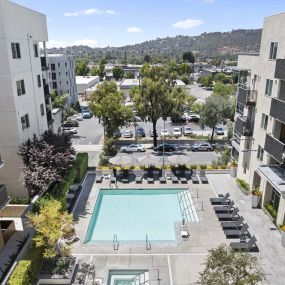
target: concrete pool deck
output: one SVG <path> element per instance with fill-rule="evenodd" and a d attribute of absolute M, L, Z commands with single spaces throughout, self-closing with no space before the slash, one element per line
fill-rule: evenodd
<path fill-rule="evenodd" d="M 261 209 L 252 209 L 250 205 L 250 196 L 244 196 L 237 187 L 234 179 L 230 178 L 228 174 L 207 174 L 210 184 L 193 184 L 189 182 L 185 184 L 173 184 L 168 180 L 166 184 L 159 184 L 156 180 L 155 184 L 136 184 L 132 182 L 128 184 L 118 183 L 119 188 L 176 188 L 195 189 L 192 194 L 193 200 L 199 202 L 196 207 L 200 223 L 186 223 L 191 237 L 186 241 L 178 241 L 177 245 L 159 244 L 152 244 L 151 250 L 147 250 L 145 245 L 126 245 L 120 244 L 118 250 L 114 250 L 112 244 L 104 245 L 98 245 L 90 243 L 84 244 L 84 240 L 100 188 L 109 188 L 109 181 L 105 180 L 97 185 L 94 181 L 95 175 L 89 175 L 84 186 L 77 204 L 74 210 L 74 215 L 76 222 L 76 232 L 79 239 L 73 246 L 73 255 L 84 261 L 95 265 L 96 276 L 101 277 L 106 281 L 109 269 L 145 269 L 150 271 L 151 284 L 172 285 L 190 285 L 197 281 L 199 272 L 203 269 L 203 264 L 209 249 L 216 247 L 222 243 L 228 244 L 235 239 L 226 239 L 209 199 L 217 194 L 229 192 L 236 205 L 240 210 L 240 214 L 244 216 L 246 221 L 249 225 L 251 235 L 255 235 L 260 252 L 254 254 L 262 258 L 262 265 L 267 276 L 267 280 L 263 283 L 278 285 L 284 284 L 285 273 L 283 269 L 285 264 L 285 258 L 282 253 L 284 249 L 280 243 L 280 235 L 278 231 L 271 229 L 275 227 Z M 198 210 L 203 201 L 203 211 Z M 86 284 L 92 284 L 91 278 Z M 157 281 L 158 272 L 161 280 Z M 197 199 L 196 195 L 197 189 L 199 194 Z"/>

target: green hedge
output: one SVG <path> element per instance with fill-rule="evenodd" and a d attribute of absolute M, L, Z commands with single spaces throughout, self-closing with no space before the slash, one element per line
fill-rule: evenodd
<path fill-rule="evenodd" d="M 77 172 L 76 179 L 75 177 L 75 182 L 77 183 L 81 182 L 86 171 L 88 167 L 88 154 L 86 153 L 78 153 L 76 157 L 75 165 Z"/>
<path fill-rule="evenodd" d="M 11 275 L 11 276 L 8 282 L 9 285 L 28 285 L 33 284 L 34 281 L 37 276 L 38 271 L 40 266 L 42 257 L 42 253 L 41 249 L 37 248 L 36 248 L 32 245 L 30 245 L 30 246 L 27 250 L 22 260 L 19 261 Z"/>
<path fill-rule="evenodd" d="M 250 190 L 250 189 L 249 185 L 245 180 L 237 178 L 236 181 L 236 182 L 245 192 L 249 192 Z"/>
<path fill-rule="evenodd" d="M 277 211 L 273 206 L 272 204 L 268 203 L 264 205 L 264 206 L 271 216 L 275 219 L 276 219 L 277 215 Z"/>

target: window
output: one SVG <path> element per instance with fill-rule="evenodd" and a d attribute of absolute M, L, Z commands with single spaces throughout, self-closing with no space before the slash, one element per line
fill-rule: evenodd
<path fill-rule="evenodd" d="M 51 70 L 54 71 L 55 69 L 55 64 L 51 64 Z"/>
<path fill-rule="evenodd" d="M 66 90 L 66 93 L 69 94 L 71 92 L 68 90 Z"/>
<path fill-rule="evenodd" d="M 275 60 L 277 56 L 278 42 L 271 42 L 270 46 L 270 50 L 269 59 L 274 60 Z"/>
<path fill-rule="evenodd" d="M 34 44 L 34 56 L 36 57 L 40 56 L 38 54 L 38 45 L 36 44 Z"/>
<path fill-rule="evenodd" d="M 52 74 L 52 79 L 55 80 L 56 80 L 56 73 L 54 71 Z"/>
<path fill-rule="evenodd" d="M 261 161 L 263 161 L 264 149 L 259 145 L 258 144 L 257 158 Z"/>
<path fill-rule="evenodd" d="M 18 96 L 24 95 L 25 93 L 25 87 L 24 80 L 18 80 L 20 81 L 16 81 L 17 92 Z"/>
<path fill-rule="evenodd" d="M 269 96 L 273 95 L 272 94 L 273 80 L 267 79 L 266 82 L 265 95 Z"/>
<path fill-rule="evenodd" d="M 15 59 L 21 58 L 20 48 L 20 44 L 18 43 L 11 43 L 12 56 L 14 60 Z"/>
<path fill-rule="evenodd" d="M 38 75 L 37 76 L 38 87 L 41 87 L 41 77 L 42 76 Z"/>
<path fill-rule="evenodd" d="M 58 61 L 58 67 L 60 67 L 60 63 Z"/>
<path fill-rule="evenodd" d="M 66 81 L 67 86 L 69 83 L 69 81 Z"/>
<path fill-rule="evenodd" d="M 68 77 L 68 72 L 66 72 L 66 77 Z"/>
<path fill-rule="evenodd" d="M 67 68 L 67 63 L 65 61 L 65 68 Z"/>
<path fill-rule="evenodd" d="M 22 130 L 26 129 L 30 127 L 29 119 L 29 115 L 27 114 L 22 117 L 21 118 Z"/>
<path fill-rule="evenodd" d="M 261 128 L 265 130 L 267 130 L 268 120 L 269 116 L 268 118 L 268 115 L 264 114 L 262 114 L 261 124 Z"/>
<path fill-rule="evenodd" d="M 278 211 L 280 198 L 280 194 L 277 190 L 273 188 L 271 197 L 270 202 L 270 203 L 276 211 Z"/>
<path fill-rule="evenodd" d="M 61 81 L 59 81 L 59 85 L 61 85 Z"/>
<path fill-rule="evenodd" d="M 60 95 L 63 95 L 63 91 L 61 89 L 60 91 Z"/>
<path fill-rule="evenodd" d="M 41 116 L 44 116 L 45 112 L 44 111 L 44 104 L 41 104 L 40 106 L 40 110 Z"/>
<path fill-rule="evenodd" d="M 55 89 L 57 89 L 57 83 L 55 82 L 52 83 L 52 88 Z"/>
<path fill-rule="evenodd" d="M 61 72 L 58 72 L 59 76 L 60 78 L 61 76 Z"/>
<path fill-rule="evenodd" d="M 238 102 L 237 103 L 236 113 L 237 113 L 242 116 L 243 116 L 244 110 L 244 105 Z"/>

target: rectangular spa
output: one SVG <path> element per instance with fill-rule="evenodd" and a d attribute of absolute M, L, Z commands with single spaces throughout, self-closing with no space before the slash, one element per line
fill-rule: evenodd
<path fill-rule="evenodd" d="M 181 222 L 183 218 L 187 221 L 197 222 L 198 218 L 191 195 L 191 191 L 183 189 L 121 189 L 117 190 L 101 189 L 99 192 L 96 204 L 94 208 L 85 239 L 85 243 L 89 242 L 106 243 L 113 242 L 115 234 L 119 243 L 145 243 L 147 235 L 149 241 L 154 242 L 176 242 L 175 222 Z"/>

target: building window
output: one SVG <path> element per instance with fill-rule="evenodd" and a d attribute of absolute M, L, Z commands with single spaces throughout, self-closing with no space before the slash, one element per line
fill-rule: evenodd
<path fill-rule="evenodd" d="M 44 104 L 41 104 L 40 106 L 40 110 L 41 116 L 44 116 L 45 112 L 44 111 Z"/>
<path fill-rule="evenodd" d="M 52 83 L 52 88 L 55 89 L 57 89 L 57 83 L 55 82 Z"/>
<path fill-rule="evenodd" d="M 18 96 L 24 95 L 25 93 L 25 87 L 24 80 L 18 80 L 20 81 L 16 81 L 17 92 Z"/>
<path fill-rule="evenodd" d="M 58 67 L 60 67 L 60 63 L 58 61 Z"/>
<path fill-rule="evenodd" d="M 273 188 L 272 194 L 271 198 L 270 203 L 276 211 L 278 211 L 280 199 L 280 194 L 277 190 Z"/>
<path fill-rule="evenodd" d="M 52 80 L 56 80 L 56 73 L 54 71 L 52 74 Z"/>
<path fill-rule="evenodd" d="M 68 72 L 66 72 L 66 77 L 68 77 Z"/>
<path fill-rule="evenodd" d="M 38 87 L 41 87 L 41 77 L 42 76 L 38 75 L 37 76 Z"/>
<path fill-rule="evenodd" d="M 267 79 L 266 82 L 265 95 L 269 96 L 273 95 L 272 94 L 273 80 Z"/>
<path fill-rule="evenodd" d="M 258 144 L 257 158 L 261 161 L 263 161 L 264 149 L 259 145 Z"/>
<path fill-rule="evenodd" d="M 237 103 L 236 113 L 237 113 L 242 116 L 243 116 L 244 110 L 244 105 L 238 102 Z"/>
<path fill-rule="evenodd" d="M 278 42 L 271 42 L 270 46 L 270 50 L 269 59 L 274 60 L 275 60 L 277 56 Z"/>
<path fill-rule="evenodd" d="M 55 64 L 52 63 L 51 66 L 51 70 L 54 71 L 55 69 Z"/>
<path fill-rule="evenodd" d="M 60 95 L 63 95 L 63 93 L 61 89 L 60 91 Z"/>
<path fill-rule="evenodd" d="M 20 44 L 18 43 L 11 43 L 12 56 L 14 60 L 15 59 L 21 58 L 20 48 Z"/>
<path fill-rule="evenodd" d="M 264 114 L 262 114 L 261 124 L 261 128 L 265 130 L 267 130 L 268 120 L 269 116 L 268 118 L 268 115 Z"/>
<path fill-rule="evenodd" d="M 67 86 L 69 83 L 69 81 L 66 81 Z"/>
<path fill-rule="evenodd" d="M 66 90 L 66 93 L 69 94 L 71 92 L 68 90 Z"/>
<path fill-rule="evenodd" d="M 38 45 L 36 44 L 34 44 L 34 56 L 36 57 L 40 56 L 38 54 Z"/>
<path fill-rule="evenodd" d="M 21 118 L 22 130 L 26 129 L 30 127 L 29 119 L 29 115 L 27 114 L 22 117 Z"/>
<path fill-rule="evenodd" d="M 59 81 L 59 85 L 61 85 L 61 81 Z"/>
<path fill-rule="evenodd" d="M 65 61 L 65 68 L 67 68 L 67 63 Z"/>
<path fill-rule="evenodd" d="M 61 76 L 61 72 L 58 72 L 59 76 L 60 78 Z"/>

